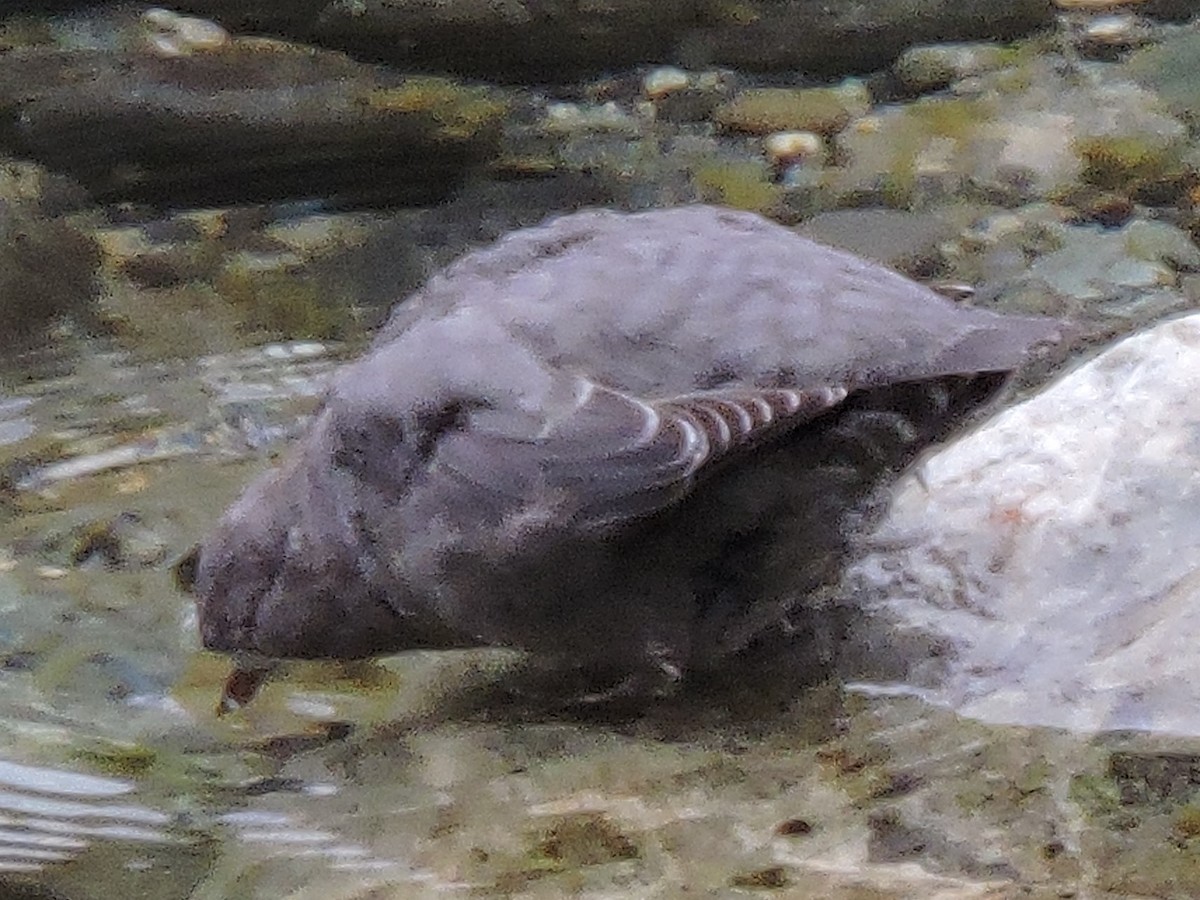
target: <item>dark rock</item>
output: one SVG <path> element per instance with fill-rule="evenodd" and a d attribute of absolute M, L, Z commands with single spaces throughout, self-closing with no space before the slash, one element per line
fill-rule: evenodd
<path fill-rule="evenodd" d="M 14 152 L 77 178 L 100 201 L 140 201 L 165 206 L 208 205 L 319 197 L 334 203 L 421 203 L 442 197 L 468 169 L 495 154 L 506 102 L 494 92 L 435 78 L 402 78 L 334 54 L 255 41 L 235 42 L 217 51 L 167 57 L 150 52 L 19 50 L 0 55 L 0 141 Z"/>
<path fill-rule="evenodd" d="M 1139 11 L 1151 16 L 1170 21 L 1185 21 L 1195 18 L 1200 12 L 1200 8 L 1194 0 L 1148 0 L 1150 1 L 1139 7 Z"/>
<path fill-rule="evenodd" d="M 1013 0 L 1002 4 L 983 0 L 924 0 L 918 5 L 911 0 L 753 0 L 732 4 L 711 0 L 612 0 L 603 4 L 555 0 L 498 4 L 487 0 L 363 0 L 354 4 L 315 0 L 184 0 L 173 7 L 216 19 L 232 31 L 274 34 L 348 52 L 362 59 L 452 74 L 510 81 L 558 83 L 643 63 L 685 62 L 688 66 L 729 65 L 752 71 L 795 70 L 824 75 L 876 69 L 887 65 L 911 44 L 958 40 L 1008 40 L 1054 23 L 1051 0 Z"/>
<path fill-rule="evenodd" d="M 412 0 L 367 0 L 352 7 L 330 3 L 319 20 L 316 37 L 321 42 L 365 58 L 427 68 L 452 74 L 526 81 L 558 81 L 592 72 L 613 71 L 639 63 L 669 59 L 680 32 L 700 22 L 706 4 L 695 0 L 609 0 L 603 4 L 579 3 L 574 0 L 541 0 L 535 3 L 499 4 L 485 0 L 457 0 L 433 5 Z"/>
<path fill-rule="evenodd" d="M 1148 753 L 1131 750 L 1113 751 L 1109 759 L 1108 774 L 1116 784 L 1122 805 L 1146 805 L 1170 802 L 1185 803 L 1192 802 L 1200 792 L 1200 757 L 1189 753 L 1165 751 Z"/>
<path fill-rule="evenodd" d="M 772 866 L 762 869 L 736 875 L 731 879 L 731 885 L 738 888 L 757 890 L 772 890 L 785 888 L 793 882 L 785 866 Z"/>
<path fill-rule="evenodd" d="M 616 860 L 634 859 L 641 855 L 637 845 L 606 817 L 587 812 L 569 816 L 563 816 L 546 828 L 536 849 L 539 854 L 557 863 L 574 867 L 603 864 Z"/>
<path fill-rule="evenodd" d="M 798 818 L 793 818 L 784 821 L 778 824 L 775 829 L 775 834 L 782 836 L 794 837 L 795 836 L 807 836 L 813 833 L 814 827 L 812 823 L 806 819 Z"/>
<path fill-rule="evenodd" d="M 72 566 L 85 567 L 101 566 L 113 570 L 143 568 L 158 565 L 165 559 L 165 545 L 137 513 L 125 512 L 117 515 L 85 523 L 74 530 L 67 540 L 69 560 Z"/>
<path fill-rule="evenodd" d="M 517 82 L 558 82 L 641 63 L 668 60 L 681 32 L 699 23 L 708 3 L 697 0 L 618 0 L 601 4 L 583 4 L 569 0 L 545 0 L 499 4 L 485 0 L 452 0 L 430 4 L 421 0 L 367 0 L 353 4 L 299 0 L 282 4 L 268 0 L 192 0 L 176 5 L 179 9 L 214 18 L 231 30 L 275 34 L 345 51 L 361 59 L 428 71 Z"/>
<path fill-rule="evenodd" d="M 902 89 L 902 95 L 913 95 L 942 89 L 962 79 L 1005 67 L 1012 54 L 1005 47 L 994 44 L 972 42 L 959 44 L 938 44 L 910 47 L 895 62 L 894 73 Z"/>
<path fill-rule="evenodd" d="M 1008 40 L 1054 24 L 1054 8 L 1050 0 L 1015 0 L 1005 3 L 953 0 L 884 0 L 832 3 L 822 0 L 754 0 L 730 6 L 721 22 L 688 35 L 682 55 L 684 64 L 694 67 L 716 64 L 758 71 L 796 71 L 827 76 L 880 69 L 895 60 L 906 48 L 923 43 L 976 40 Z"/>
<path fill-rule="evenodd" d="M 40 214 L 37 203 L 0 198 L 0 322 L 0 345 L 25 347 L 40 340 L 47 326 L 64 315 L 77 314 L 87 318 L 97 291 L 96 276 L 101 254 L 94 241 L 64 218 Z"/>

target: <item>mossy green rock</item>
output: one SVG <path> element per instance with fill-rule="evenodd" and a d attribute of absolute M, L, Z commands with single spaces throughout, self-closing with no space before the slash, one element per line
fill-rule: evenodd
<path fill-rule="evenodd" d="M 853 84 L 836 88 L 760 88 L 745 90 L 716 111 L 715 120 L 720 127 L 728 131 L 760 135 L 783 131 L 810 131 L 822 134 L 833 134 L 841 131 L 853 118 L 866 112 L 869 106 L 869 99 L 863 85 Z"/>

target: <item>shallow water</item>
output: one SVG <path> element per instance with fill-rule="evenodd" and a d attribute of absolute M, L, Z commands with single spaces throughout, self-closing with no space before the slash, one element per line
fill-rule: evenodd
<path fill-rule="evenodd" d="M 764 684 L 743 684 L 724 703 L 688 697 L 619 721 L 585 722 L 513 703 L 508 690 L 520 662 L 507 653 L 410 654 L 367 664 L 291 664 L 247 709 L 219 718 L 214 710 L 229 663 L 199 650 L 189 601 L 173 588 L 168 567 L 209 525 L 246 480 L 301 425 L 337 352 L 317 345 L 281 345 L 192 362 L 143 364 L 102 348 L 8 371 L 0 412 L 0 896 L 85 898 L 368 897 L 472 896 L 719 897 L 757 894 L 794 897 L 1190 896 L 1200 885 L 1200 743 L 1149 735 L 1074 735 L 1056 730 L 984 726 L 913 699 L 823 682 L 802 690 Z"/>

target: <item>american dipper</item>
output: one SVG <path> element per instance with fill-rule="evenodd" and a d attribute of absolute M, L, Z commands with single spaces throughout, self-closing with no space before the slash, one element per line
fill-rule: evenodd
<path fill-rule="evenodd" d="M 420 648 L 515 647 L 600 686 L 653 693 L 751 648 L 764 634 L 787 631 L 794 608 L 838 571 L 848 530 L 881 483 L 995 392 L 1036 344 L 1057 339 L 1060 322 L 965 308 L 881 266 L 810 241 L 757 215 L 699 205 L 630 214 L 597 210 L 565 215 L 464 256 L 399 305 L 366 354 L 334 376 L 312 427 L 284 463 L 252 483 L 181 569 L 196 594 L 203 644 L 248 658 L 354 658 Z"/>

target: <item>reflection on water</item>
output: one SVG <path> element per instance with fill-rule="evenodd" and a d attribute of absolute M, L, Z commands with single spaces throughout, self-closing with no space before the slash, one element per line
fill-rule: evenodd
<path fill-rule="evenodd" d="M 32 420 L 25 413 L 33 403 L 32 398 L 0 398 L 0 446 L 16 443 L 29 437 L 34 433 L 35 427 Z"/>
<path fill-rule="evenodd" d="M 167 814 L 113 800 L 134 790 L 132 785 L 122 781 L 72 773 L 50 768 L 21 765 L 0 760 L 0 872 L 34 872 L 49 862 L 66 861 L 76 856 L 98 838 L 127 842 L 165 842 L 170 839 L 165 828 L 172 820 Z"/>
<path fill-rule="evenodd" d="M 250 808 L 261 780 L 240 764 L 232 747 L 215 741 L 169 691 L 195 650 L 187 602 L 166 587 L 165 566 L 202 529 L 229 498 L 193 468 L 177 473 L 164 463 L 253 457 L 299 431 L 337 357 L 329 348 L 312 342 L 274 345 L 191 361 L 140 363 L 102 345 L 85 354 L 45 352 L 0 365 L 0 476 L 13 498 L 0 514 L 0 735 L 0 873 L 40 875 L 64 897 L 111 897 L 137 884 L 138 896 L 186 897 L 211 861 L 211 847 L 224 841 L 326 860 L 331 867 L 382 869 L 392 864 L 293 813 Z M 54 764 L 72 759 L 137 774 L 137 779 L 101 777 Z M 230 494 L 244 476 L 234 469 L 224 476 Z M 295 795 L 316 797 L 335 789 L 319 785 Z M 83 552 L 80 542 L 94 544 L 105 552 Z M 169 871 L 186 874 L 177 881 L 162 874 Z"/>
<path fill-rule="evenodd" d="M 356 873 L 395 880 L 412 880 L 414 876 L 411 865 L 377 856 L 367 846 L 349 841 L 335 830 L 307 826 L 293 815 L 279 812 L 245 810 L 218 815 L 216 822 L 227 829 L 238 843 L 250 845 L 252 854 L 261 860 L 318 862 L 322 869 L 332 872 Z"/>
<path fill-rule="evenodd" d="M 98 777 L 46 766 L 31 766 L 0 760 L 0 894 L 6 889 L 5 876 L 42 874 L 57 887 L 69 887 L 71 897 L 111 896 L 108 892 L 124 880 L 130 884 L 145 884 L 151 871 L 179 865 L 179 860 L 195 857 L 198 848 L 215 839 L 250 848 L 250 854 L 261 862 L 315 861 L 332 871 L 404 874 L 409 870 L 394 861 L 378 858 L 365 846 L 349 841 L 334 830 L 316 827 L 292 813 L 248 808 L 227 812 L 195 810 L 188 814 L 169 813 L 135 802 L 135 785 L 126 780 Z M 99 847 L 102 860 L 124 859 L 123 872 L 107 872 L 97 891 L 85 886 L 92 872 L 87 853 Z M 298 794 L 317 799 L 338 792 L 332 784 L 303 787 Z M 153 894 L 155 898 L 188 897 L 190 884 L 181 881 L 174 892 Z M 167 889 L 160 879 L 156 891 Z"/>
<path fill-rule="evenodd" d="M 24 489 L 144 463 L 167 461 L 203 453 L 234 455 L 257 451 L 295 434 L 303 425 L 302 411 L 319 395 L 336 358 L 327 346 L 309 341 L 266 346 L 197 360 L 151 364 L 133 362 L 125 352 L 95 352 L 76 359 L 71 372 L 31 381 L 13 386 L 18 396 L 0 398 L 0 446 L 39 436 L 56 441 L 58 458 L 23 472 L 17 486 Z"/>

